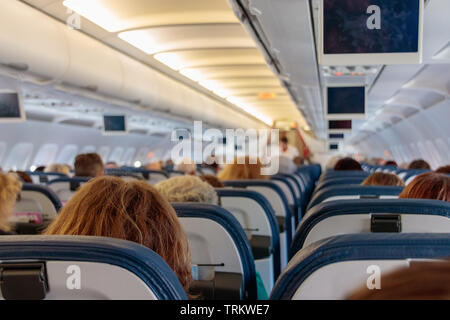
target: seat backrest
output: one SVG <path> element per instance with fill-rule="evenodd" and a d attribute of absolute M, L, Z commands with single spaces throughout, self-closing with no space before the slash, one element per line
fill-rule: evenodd
<path fill-rule="evenodd" d="M 167 172 L 169 176 L 169 177 L 184 176 L 185 174 L 186 173 L 182 171 L 172 170 L 168 170 Z"/>
<path fill-rule="evenodd" d="M 28 215 L 30 216 L 34 214 L 42 216 L 42 222 L 54 220 L 61 206 L 61 202 L 55 193 L 48 187 L 41 185 L 30 184 L 24 183 L 20 195 L 19 199 L 16 203 L 14 211 L 17 217 Z"/>
<path fill-rule="evenodd" d="M 281 176 L 275 175 L 277 176 L 271 176 L 271 181 L 275 182 L 282 190 L 283 192 L 286 196 L 289 206 L 290 210 L 291 208 L 291 213 L 295 219 L 295 227 L 299 219 L 299 213 L 298 209 L 299 207 L 298 200 L 295 194 L 294 186 L 291 183 L 288 178 Z"/>
<path fill-rule="evenodd" d="M 350 178 L 351 177 L 367 177 L 371 174 L 370 173 L 366 171 L 362 171 L 358 170 L 354 171 L 350 170 L 351 171 L 338 171 L 331 170 L 324 172 L 318 181 L 321 182 L 326 180 L 331 179 L 346 177 Z"/>
<path fill-rule="evenodd" d="M 402 191 L 404 187 L 392 186 L 372 186 L 350 185 L 338 185 L 324 188 L 319 191 L 315 193 L 308 206 L 308 210 L 318 204 L 323 202 L 330 201 L 338 200 L 371 199 L 382 199 L 397 198 Z"/>
<path fill-rule="evenodd" d="M 316 193 L 325 188 L 337 185 L 352 185 L 350 184 L 360 185 L 365 179 L 365 177 L 340 177 L 338 178 L 328 179 L 321 182 L 317 184 L 316 188 L 313 193 Z"/>
<path fill-rule="evenodd" d="M 189 241 L 192 259 L 192 263 L 198 274 L 197 280 L 216 284 L 214 290 L 218 293 L 227 291 L 232 299 L 240 298 L 257 299 L 255 264 L 250 245 L 246 235 L 240 224 L 230 212 L 218 206 L 199 203 L 172 203 Z M 219 286 L 225 284 L 225 288 Z"/>
<path fill-rule="evenodd" d="M 286 238 L 288 247 L 290 246 L 295 223 L 294 218 L 291 213 L 287 199 L 281 188 L 277 184 L 272 181 L 262 180 L 231 180 L 229 181 L 224 181 L 225 187 L 243 188 L 261 193 L 269 202 L 274 210 L 279 222 L 282 226 L 280 227 L 281 231 L 286 230 Z"/>
<path fill-rule="evenodd" d="M 146 180 L 149 184 L 153 185 L 161 181 L 165 180 L 169 178 L 169 174 L 167 172 L 160 170 L 150 170 L 138 168 L 128 167 L 122 167 L 121 170 L 123 170 L 127 172 L 129 172 L 140 175 L 142 178 Z"/>
<path fill-rule="evenodd" d="M 64 178 L 68 176 L 66 175 L 61 173 L 55 172 L 37 172 L 27 171 L 26 173 L 29 175 L 35 184 L 45 184 L 52 180 L 60 178 Z"/>
<path fill-rule="evenodd" d="M 140 180 L 144 180 L 143 178 L 140 174 L 128 171 L 126 171 L 119 169 L 106 169 L 105 171 L 105 175 L 113 176 L 118 177 L 126 181 L 133 181 Z"/>
<path fill-rule="evenodd" d="M 420 234 L 392 234 L 380 233 L 378 234 L 364 234 L 343 235 L 324 239 L 314 243 L 298 252 L 293 258 L 278 280 L 271 294 L 271 299 L 275 300 L 344 299 L 355 290 L 364 287 L 368 288 L 367 283 L 372 283 L 374 274 L 383 275 L 401 267 L 407 267 L 416 260 L 440 260 L 450 257 L 450 233 Z"/>
<path fill-rule="evenodd" d="M 450 203 L 437 200 L 411 199 L 382 199 L 378 200 L 343 200 L 326 202 L 319 204 L 310 210 L 302 221 L 297 230 L 292 244 L 290 258 L 303 247 L 313 242 L 335 235 L 356 233 L 387 232 L 418 233 L 429 233 L 450 232 Z"/>
<path fill-rule="evenodd" d="M 187 299 L 186 295 L 179 281 L 173 272 L 161 257 L 149 249 L 136 243 L 117 239 L 98 237 L 76 236 L 34 236 L 5 236 L 0 243 L 0 275 L 2 279 L 0 291 L 0 299 L 46 299 L 50 300 L 81 299 L 100 299 L 104 300 L 133 299 L 164 300 Z"/>
<path fill-rule="evenodd" d="M 90 178 L 80 177 L 76 177 L 72 178 L 61 178 L 48 182 L 48 187 L 53 190 L 64 205 L 72 196 L 82 185 L 90 180 Z"/>
<path fill-rule="evenodd" d="M 272 252 L 273 260 L 274 280 L 280 275 L 280 237 L 278 225 L 274 211 L 270 204 L 264 196 L 257 192 L 249 190 L 233 189 L 216 189 L 222 207 L 229 211 L 240 223 L 246 233 L 253 250 L 253 244 L 252 240 L 258 237 L 269 237 L 271 247 L 269 252 Z M 253 258 L 258 259 L 255 253 Z"/>

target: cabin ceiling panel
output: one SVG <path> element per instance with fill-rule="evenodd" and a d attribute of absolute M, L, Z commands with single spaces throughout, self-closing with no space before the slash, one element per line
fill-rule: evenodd
<path fill-rule="evenodd" d="M 162 52 L 198 49 L 229 48 L 252 48 L 256 45 L 239 24 L 211 24 L 209 25 L 196 25 L 178 26 L 178 25 L 163 27 L 146 28 L 123 32 L 119 33 L 119 37 L 148 54 L 154 54 Z"/>

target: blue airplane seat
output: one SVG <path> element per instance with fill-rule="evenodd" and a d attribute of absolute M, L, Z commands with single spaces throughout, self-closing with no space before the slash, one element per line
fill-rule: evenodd
<path fill-rule="evenodd" d="M 200 203 L 172 203 L 173 206 L 188 237 L 191 253 L 196 287 L 206 299 L 221 300 L 225 299 L 234 300 L 248 299 L 253 300 L 257 299 L 255 263 L 249 241 L 241 225 L 231 213 L 219 206 Z"/>
<path fill-rule="evenodd" d="M 187 296 L 182 286 L 174 273 L 159 255 L 145 247 L 133 242 L 111 238 L 82 236 L 3 236 L 0 242 L 0 275 L 2 280 L 0 286 L 0 297 L 4 299 L 37 300 L 43 299 L 54 300 L 126 300 L 130 299 L 149 300 L 186 300 Z"/>
<path fill-rule="evenodd" d="M 431 260 L 442 260 L 450 258 L 450 233 L 409 233 L 380 233 L 376 234 L 355 234 L 335 236 L 320 240 L 304 248 L 295 255 L 281 275 L 272 291 L 270 299 L 275 300 L 309 300 L 313 299 L 332 300 L 344 299 L 356 290 L 367 286 L 368 281 L 373 284 L 371 277 L 376 272 L 381 275 L 387 274 L 396 269 L 408 266 L 416 261 Z"/>

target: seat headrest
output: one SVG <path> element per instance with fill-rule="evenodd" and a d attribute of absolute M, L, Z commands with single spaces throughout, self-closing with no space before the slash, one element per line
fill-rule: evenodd
<path fill-rule="evenodd" d="M 299 288 L 309 280 L 314 281 L 314 285 L 320 286 L 321 281 L 332 279 L 336 281 L 346 281 L 346 275 L 351 278 L 354 272 L 346 264 L 347 268 L 336 277 L 337 268 L 334 272 L 332 264 L 338 268 L 337 264 L 343 262 L 371 261 L 376 264 L 375 260 L 387 261 L 392 260 L 396 261 L 410 259 L 444 259 L 450 257 L 450 233 L 441 234 L 399 233 L 382 233 L 378 234 L 356 234 L 336 236 L 318 241 L 304 248 L 295 255 L 276 283 L 271 295 L 272 300 L 284 300 L 291 299 L 303 289 Z M 322 278 L 316 277 L 312 279 L 314 273 L 326 269 L 332 277 Z M 331 290 L 341 290 L 334 282 L 334 289 L 333 284 L 325 285 Z M 363 273 L 367 272 L 364 268 Z"/>
<path fill-rule="evenodd" d="M 395 196 L 399 195 L 402 191 L 404 187 L 396 186 L 372 186 L 350 185 L 335 185 L 333 186 L 329 186 L 317 191 L 314 195 L 310 202 L 308 206 L 308 210 L 318 204 L 331 197 L 346 195 L 350 196 L 352 195 L 371 196 L 390 195 Z"/>
<path fill-rule="evenodd" d="M 302 248 L 307 236 L 312 229 L 316 225 L 321 221 L 327 218 L 343 214 L 348 215 L 365 213 L 369 214 L 412 214 L 442 216 L 450 219 L 450 203 L 438 200 L 418 199 L 387 199 L 371 200 L 362 199 L 358 200 L 344 200 L 324 202 L 317 205 L 308 211 L 297 230 L 292 243 L 291 252 L 290 256 L 292 256 Z"/>
<path fill-rule="evenodd" d="M 17 261 L 28 261 L 47 262 L 64 261 L 85 263 L 97 263 L 115 266 L 131 273 L 142 281 L 157 299 L 165 300 L 182 299 L 188 299 L 183 288 L 174 273 L 159 255 L 145 247 L 133 242 L 111 238 L 82 236 L 42 236 L 5 236 L 0 243 L 0 262 L 5 263 L 13 263 Z M 66 286 L 66 276 L 63 276 L 63 283 L 53 283 L 53 290 Z M 61 278 L 57 275 L 53 275 L 53 280 Z M 93 269 L 100 273 L 101 270 Z"/>
<path fill-rule="evenodd" d="M 228 211 L 218 206 L 209 204 L 199 203 L 171 203 L 179 218 L 201 218 L 211 220 L 217 223 L 225 229 L 233 241 L 238 251 L 244 272 L 245 287 L 247 288 L 249 298 L 252 299 L 257 297 L 256 288 L 256 274 L 253 256 L 249 242 L 245 233 L 242 227 L 235 217 Z"/>
<path fill-rule="evenodd" d="M 57 212 L 61 209 L 62 205 L 57 195 L 49 188 L 45 186 L 41 185 L 37 185 L 29 183 L 24 183 L 22 186 L 22 191 L 36 192 L 45 195 L 51 202 L 54 206 Z"/>

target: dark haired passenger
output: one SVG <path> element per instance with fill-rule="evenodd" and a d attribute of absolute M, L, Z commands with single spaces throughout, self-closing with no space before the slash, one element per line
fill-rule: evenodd
<path fill-rule="evenodd" d="M 445 174 L 450 174 L 450 165 L 446 165 L 448 166 L 443 166 L 439 168 L 434 172 L 438 173 Z"/>
<path fill-rule="evenodd" d="M 433 199 L 445 201 L 450 202 L 450 177 L 443 174 L 432 172 L 427 172 L 429 173 L 424 173 L 414 178 L 411 183 L 408 184 L 398 198 L 428 199 Z"/>
<path fill-rule="evenodd" d="M 361 164 L 357 161 L 351 158 L 350 159 L 349 157 L 338 160 L 339 161 L 335 164 L 334 169 L 336 171 L 361 171 L 363 170 Z"/>
<path fill-rule="evenodd" d="M 386 161 L 384 165 L 387 166 L 389 166 L 398 167 L 398 163 L 397 165 L 396 161 L 390 160 L 388 161 Z"/>
<path fill-rule="evenodd" d="M 74 169 L 75 173 L 75 177 L 87 177 L 92 178 L 102 176 L 104 175 L 104 165 L 102 160 L 100 156 L 96 153 L 89 153 L 85 154 L 80 154 L 75 158 Z"/>
<path fill-rule="evenodd" d="M 424 160 L 422 159 L 418 159 L 413 161 L 409 164 L 407 169 L 410 170 L 431 170 L 431 169 L 430 165 Z"/>

